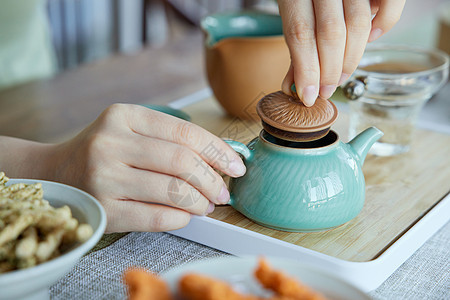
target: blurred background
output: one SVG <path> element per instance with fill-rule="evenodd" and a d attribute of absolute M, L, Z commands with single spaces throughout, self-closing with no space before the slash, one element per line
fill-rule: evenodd
<path fill-rule="evenodd" d="M 48 0 L 47 7 L 51 30 L 53 44 L 55 49 L 59 71 L 73 68 L 79 65 L 107 57 L 115 53 L 133 54 L 138 52 L 144 47 L 159 47 L 192 31 L 198 31 L 199 20 L 206 15 L 214 12 L 244 9 L 260 9 L 277 13 L 277 5 L 275 0 Z M 399 43 L 441 48 L 450 53 L 450 0 L 408 0 L 401 19 L 394 29 L 380 39 L 375 43 Z"/>
<path fill-rule="evenodd" d="M 276 2 L 272 0 L 125 0 L 48 0 L 48 11 L 53 41 L 60 70 L 72 68 L 80 64 L 103 58 L 117 52 L 131 54 L 138 52 L 143 46 L 159 47 L 192 31 L 199 30 L 198 26 L 200 19 L 208 14 L 215 12 L 245 9 L 262 9 L 277 12 Z"/>

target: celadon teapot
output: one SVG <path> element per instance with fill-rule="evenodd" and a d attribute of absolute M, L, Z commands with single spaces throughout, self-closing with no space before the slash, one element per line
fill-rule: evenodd
<path fill-rule="evenodd" d="M 337 117 L 337 109 L 331 101 L 318 98 L 315 105 L 308 109 L 296 97 L 287 95 L 279 91 L 266 96 L 258 103 L 257 111 L 262 120 L 264 130 L 247 145 L 234 141 L 226 141 L 233 149 L 242 155 L 247 168 L 246 174 L 239 178 L 232 178 L 230 182 L 231 206 L 250 219 L 264 226 L 280 230 L 298 232 L 323 231 L 342 225 L 357 216 L 363 207 L 365 199 L 365 179 L 361 168 L 370 147 L 384 134 L 373 126 L 365 130 L 348 143 L 343 143 L 339 138 L 338 134 L 330 129 Z"/>

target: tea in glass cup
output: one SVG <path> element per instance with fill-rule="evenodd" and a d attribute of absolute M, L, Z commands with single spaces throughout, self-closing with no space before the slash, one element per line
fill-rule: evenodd
<path fill-rule="evenodd" d="M 344 94 L 350 98 L 355 98 L 350 102 L 350 116 L 349 135 L 352 139 L 356 134 L 369 127 L 374 126 L 384 132 L 384 136 L 371 148 L 370 153 L 381 156 L 395 155 L 409 151 L 418 114 L 423 106 L 448 80 L 449 62 L 448 55 L 438 50 L 396 45 L 398 46 L 376 46 L 367 49 L 358 68 L 349 82 L 344 87 Z M 354 95 L 359 88 L 360 95 Z"/>

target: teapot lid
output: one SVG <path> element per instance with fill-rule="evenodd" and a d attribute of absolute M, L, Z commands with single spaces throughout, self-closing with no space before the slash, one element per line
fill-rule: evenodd
<path fill-rule="evenodd" d="M 288 95 L 280 91 L 266 95 L 257 103 L 257 112 L 262 121 L 263 128 L 273 136 L 286 140 L 298 142 L 316 140 L 326 135 L 329 131 L 332 124 L 336 121 L 338 114 L 336 106 L 330 101 L 319 97 L 312 107 L 308 107 L 303 104 L 296 95 Z"/>

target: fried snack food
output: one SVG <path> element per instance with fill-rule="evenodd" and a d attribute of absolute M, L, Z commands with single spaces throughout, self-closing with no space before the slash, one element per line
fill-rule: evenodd
<path fill-rule="evenodd" d="M 203 275 L 191 273 L 183 276 L 179 282 L 178 290 L 182 298 L 186 300 L 258 300 L 259 298 L 255 296 L 249 296 L 243 295 L 233 290 L 233 289 L 228 283 Z"/>
<path fill-rule="evenodd" d="M 178 294 L 176 299 L 189 300 L 326 300 L 326 298 L 301 283 L 295 279 L 288 276 L 281 271 L 273 270 L 269 265 L 265 259 L 261 258 L 254 273 L 255 277 L 261 284 L 265 288 L 273 291 L 274 295 L 270 297 L 260 297 L 252 295 L 246 295 L 236 292 L 229 283 L 200 274 L 190 273 L 183 276 L 178 283 Z M 129 287 L 130 300 L 159 299 L 175 299 L 170 297 L 170 292 L 165 282 L 158 278 L 156 275 L 150 274 L 143 270 L 133 269 L 125 273 L 125 281 Z"/>
<path fill-rule="evenodd" d="M 254 273 L 254 274 L 257 279 L 266 289 L 270 289 L 278 295 L 289 299 L 296 300 L 326 300 L 323 296 L 307 287 L 308 286 L 302 284 L 297 280 L 288 276 L 284 273 L 280 271 L 274 270 L 270 267 L 266 260 L 262 258 L 260 258 L 258 266 Z"/>
<path fill-rule="evenodd" d="M 147 300 L 151 299 L 166 300 L 170 300 L 174 299 L 171 295 L 169 288 L 166 282 L 165 282 L 156 275 L 147 272 L 143 270 L 136 269 L 132 269 L 125 272 L 124 280 L 128 287 L 129 297 L 130 300 Z"/>
<path fill-rule="evenodd" d="M 43 199 L 43 191 L 41 183 L 29 184 L 21 183 L 5 186 L 9 179 L 0 171 L 0 273 L 18 269 L 27 268 L 46 261 L 58 255 L 78 243 L 83 242 L 90 238 L 94 232 L 89 224 L 79 224 L 78 220 L 72 217 L 72 212 L 68 206 L 57 208 L 52 207 L 49 202 Z"/>

